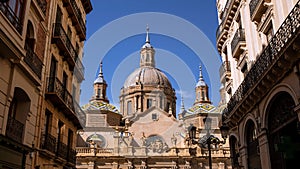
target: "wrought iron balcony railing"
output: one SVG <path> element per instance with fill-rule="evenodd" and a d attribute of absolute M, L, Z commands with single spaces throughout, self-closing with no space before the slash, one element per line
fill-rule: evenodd
<path fill-rule="evenodd" d="M 229 29 L 235 16 L 238 12 L 236 11 L 240 8 L 238 8 L 241 2 L 242 1 L 236 0 L 227 0 L 226 4 L 221 17 L 221 23 L 217 30 L 216 34 L 217 40 L 217 48 L 219 53 L 223 52 L 222 51 L 222 47 L 226 40 Z"/>
<path fill-rule="evenodd" d="M 216 32 L 216 38 L 217 40 L 221 37 L 219 36 L 223 33 L 222 29 L 223 31 L 223 20 L 219 25 Z"/>
<path fill-rule="evenodd" d="M 64 3 L 70 15 L 69 16 L 71 17 L 73 24 L 75 27 L 77 31 L 80 38 L 80 40 L 85 40 L 86 36 L 86 26 L 82 18 L 82 14 L 76 2 L 76 0 L 63 0 Z"/>
<path fill-rule="evenodd" d="M 75 66 L 76 60 L 77 62 L 78 55 L 75 49 L 65 31 L 61 23 L 55 23 L 53 26 L 54 31 L 53 32 L 53 36 L 52 43 L 55 43 L 61 51 L 60 53 L 61 53 L 66 61 L 67 61 L 71 68 L 71 70 L 73 70 Z"/>
<path fill-rule="evenodd" d="M 32 50 L 27 44 L 25 44 L 26 56 L 24 59 L 25 62 L 31 69 L 39 78 L 40 80 L 41 78 L 42 71 L 43 65 L 43 63 L 39 58 Z"/>
<path fill-rule="evenodd" d="M 224 10 L 222 16 L 222 23 L 225 19 L 226 20 L 227 15 L 230 13 L 230 8 L 232 4 L 232 2 L 235 0 L 227 0 Z"/>
<path fill-rule="evenodd" d="M 72 96 L 61 81 L 56 77 L 48 77 L 48 81 L 46 94 L 46 98 L 50 100 L 55 106 L 59 107 L 60 111 L 66 115 L 66 117 L 70 119 L 78 129 L 82 128 L 82 126 L 76 114 L 75 109 L 75 103 Z"/>
<path fill-rule="evenodd" d="M 22 32 L 23 26 L 21 21 L 14 12 L 9 6 L 7 3 L 4 3 L 0 2 L 0 10 L 6 17 L 16 30 L 21 34 L 22 34 Z"/>
<path fill-rule="evenodd" d="M 56 152 L 58 157 L 60 157 L 64 159 L 67 159 L 68 152 L 68 148 L 67 145 L 61 142 L 58 142 L 57 147 L 57 152 Z"/>
<path fill-rule="evenodd" d="M 47 5 L 47 1 L 45 0 L 36 0 L 38 5 L 43 13 L 45 15 L 46 15 Z"/>
<path fill-rule="evenodd" d="M 224 108 L 223 115 L 228 118 L 235 108 L 240 105 L 244 98 L 246 98 L 250 93 L 263 78 L 270 68 L 281 58 L 283 58 L 283 53 L 287 48 L 290 44 L 292 40 L 296 38 L 299 33 L 300 23 L 300 2 L 298 2 L 282 24 L 276 33 L 272 38 L 270 42 L 267 47 L 263 50 L 261 54 L 258 58 L 255 63 L 249 71 L 245 78 L 227 104 L 227 108 Z M 266 90 L 263 91 L 266 92 Z"/>
<path fill-rule="evenodd" d="M 56 138 L 50 134 L 43 134 L 41 138 L 40 147 L 42 149 L 44 149 L 52 153 L 55 155 L 64 159 L 67 161 L 72 163 L 75 164 L 76 158 L 76 151 L 68 147 L 65 143 L 55 141 L 58 139 Z"/>
<path fill-rule="evenodd" d="M 66 88 L 66 86 L 56 77 L 48 77 L 47 95 L 55 95 L 56 98 L 50 99 L 55 103 L 59 105 L 63 105 L 63 107 L 69 108 L 71 112 L 74 112 L 73 98 Z"/>
<path fill-rule="evenodd" d="M 81 108 L 79 104 L 75 101 L 74 104 L 75 102 L 75 111 L 78 118 L 82 126 L 85 126 L 86 122 L 86 115 L 82 109 Z"/>
<path fill-rule="evenodd" d="M 224 61 L 220 67 L 219 70 L 220 79 L 224 78 L 226 75 L 226 73 L 231 73 L 230 62 L 228 61 Z"/>
<path fill-rule="evenodd" d="M 80 80 L 80 82 L 84 80 L 84 73 L 85 69 L 83 64 L 80 59 L 77 59 L 74 71 L 74 74 L 77 78 L 79 82 Z"/>
<path fill-rule="evenodd" d="M 76 151 L 74 149 L 68 148 L 68 157 L 67 158 L 68 162 L 75 164 L 76 162 Z"/>
<path fill-rule="evenodd" d="M 245 33 L 244 29 L 237 29 L 236 33 L 235 34 L 231 43 L 231 47 L 233 55 L 233 57 L 236 57 L 236 53 L 238 53 L 237 55 L 241 54 L 236 51 L 239 51 L 240 45 L 243 43 L 245 43 Z"/>
<path fill-rule="evenodd" d="M 7 125 L 6 130 L 6 136 L 20 143 L 22 143 L 23 136 L 24 124 L 15 119 L 11 117 L 8 117 Z"/>
<path fill-rule="evenodd" d="M 259 21 L 265 11 L 266 11 L 267 7 L 268 6 L 264 5 L 265 1 L 267 3 L 271 1 L 269 0 L 251 0 L 249 4 L 250 11 L 250 15 L 252 20 Z"/>
<path fill-rule="evenodd" d="M 54 155 L 56 151 L 56 138 L 50 134 L 43 134 L 41 138 L 41 146 L 40 144 L 41 149 L 44 149 L 49 151 L 53 153 Z"/>

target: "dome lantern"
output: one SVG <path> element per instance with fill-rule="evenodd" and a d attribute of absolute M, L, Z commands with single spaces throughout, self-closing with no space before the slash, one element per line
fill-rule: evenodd
<path fill-rule="evenodd" d="M 146 66 L 155 67 L 155 59 L 154 54 L 155 56 L 155 51 L 153 47 L 151 46 L 150 41 L 149 31 L 149 27 L 147 25 L 146 34 L 146 38 L 145 43 L 142 47 L 140 53 L 141 57 L 140 55 L 140 67 Z"/>

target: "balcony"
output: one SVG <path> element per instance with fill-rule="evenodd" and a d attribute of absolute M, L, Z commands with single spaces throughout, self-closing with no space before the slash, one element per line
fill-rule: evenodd
<path fill-rule="evenodd" d="M 81 108 L 79 104 L 75 101 L 74 100 L 75 106 L 75 111 L 78 118 L 82 126 L 85 126 L 86 122 L 86 116 L 84 112 Z"/>
<path fill-rule="evenodd" d="M 81 2 L 86 13 L 87 14 L 91 12 L 93 8 L 91 3 L 90 0 L 81 0 Z"/>
<path fill-rule="evenodd" d="M 80 10 L 78 6 L 77 5 L 76 0 L 63 0 L 64 5 L 66 8 L 72 21 L 73 25 L 77 31 L 77 35 L 78 34 L 81 41 L 85 40 L 86 36 L 86 26 L 82 18 L 82 15 Z"/>
<path fill-rule="evenodd" d="M 66 60 L 70 67 L 70 70 L 73 70 L 75 66 L 76 60 L 77 62 L 78 55 L 75 49 L 65 31 L 63 28 L 61 23 L 55 23 L 53 26 L 54 31 L 53 32 L 52 43 L 54 43 L 57 45 L 61 52 L 60 53 L 64 58 L 65 62 Z"/>
<path fill-rule="evenodd" d="M 77 78 L 79 82 L 82 82 L 84 79 L 84 73 L 85 69 L 83 64 L 80 59 L 77 59 L 76 64 L 74 70 L 74 74 L 76 78 Z"/>
<path fill-rule="evenodd" d="M 56 138 L 50 134 L 43 134 L 41 138 L 41 143 L 40 148 L 43 149 L 47 150 L 53 153 L 54 155 L 56 151 Z"/>
<path fill-rule="evenodd" d="M 270 0 L 251 0 L 249 4 L 250 12 L 250 16 L 252 21 L 260 22 L 260 20 L 262 16 L 266 11 L 268 7 L 266 4 L 266 3 L 270 3 L 272 1 Z"/>
<path fill-rule="evenodd" d="M 77 157 L 90 157 L 94 156 L 99 157 L 116 157 L 125 156 L 129 157 L 144 156 L 150 155 L 151 156 L 161 156 L 161 154 L 153 153 L 153 154 L 145 149 L 148 149 L 145 147 L 126 147 L 121 149 L 120 147 L 112 148 L 102 148 L 80 147 L 76 147 Z M 164 156 L 175 157 L 185 157 L 190 156 L 190 148 L 170 148 L 167 153 L 166 151 L 164 155 Z M 228 158 L 230 157 L 230 153 L 229 148 L 225 147 L 221 148 L 212 150 L 212 157 L 219 158 Z M 208 149 L 196 148 L 194 150 L 194 155 L 198 157 L 204 157 L 202 158 L 208 157 Z"/>
<path fill-rule="evenodd" d="M 70 119 L 80 130 L 82 127 L 75 113 L 73 98 L 71 95 L 60 80 L 56 77 L 48 77 L 48 82 L 46 94 L 45 94 L 47 99 L 48 99 L 56 106 L 60 109 L 60 111 L 64 113 L 66 117 Z"/>
<path fill-rule="evenodd" d="M 227 39 L 227 35 L 230 27 L 232 23 L 233 19 L 237 13 L 238 8 L 240 4 L 240 0 L 227 0 L 227 2 L 224 9 L 222 16 L 222 21 L 218 28 L 216 33 L 217 35 L 217 48 L 219 53 L 221 53 L 223 44 L 224 44 Z"/>
<path fill-rule="evenodd" d="M 234 127 L 238 121 L 260 101 L 267 93 L 284 75 L 292 66 L 298 62 L 295 61 L 299 60 L 299 56 L 295 54 L 295 48 L 299 47 L 300 35 L 300 20 L 299 16 L 300 6 L 299 8 L 300 2 L 297 3 L 297 4 L 287 17 L 271 40 L 267 47 L 263 51 L 247 74 L 245 78 L 228 102 L 226 107 L 223 112 L 224 122 L 228 124 L 230 127 Z"/>
<path fill-rule="evenodd" d="M 22 24 L 21 20 L 17 17 L 12 9 L 5 3 L 0 3 L 0 10 L 6 17 L 12 25 L 18 32 L 18 33 L 22 34 L 23 25 Z"/>
<path fill-rule="evenodd" d="M 246 46 L 245 37 L 245 33 L 244 29 L 238 29 L 235 34 L 231 43 L 232 54 L 234 58 L 239 58 L 240 54 L 244 51 L 243 48 L 244 47 Z"/>
<path fill-rule="evenodd" d="M 47 5 L 47 1 L 45 0 L 36 0 L 39 7 L 40 8 L 44 15 L 46 15 Z"/>
<path fill-rule="evenodd" d="M 67 145 L 61 142 L 58 142 L 57 148 L 57 152 L 56 152 L 58 157 L 60 157 L 64 159 L 67 159 L 68 152 L 68 148 Z"/>
<path fill-rule="evenodd" d="M 224 79 L 226 80 L 226 81 L 230 79 L 231 75 L 231 73 L 230 62 L 228 61 L 224 61 L 220 67 L 219 69 L 219 73 L 221 81 Z"/>
<path fill-rule="evenodd" d="M 8 117 L 8 119 L 6 129 L 6 136 L 19 143 L 22 143 L 23 136 L 24 124 L 13 118 L 12 117 Z"/>
<path fill-rule="evenodd" d="M 74 149 L 68 148 L 68 154 L 67 158 L 68 162 L 75 164 L 76 162 L 76 151 Z"/>
<path fill-rule="evenodd" d="M 29 46 L 25 44 L 26 56 L 24 59 L 25 62 L 31 69 L 39 78 L 40 80 L 41 78 L 42 71 L 43 65 L 43 63 L 39 58 L 32 50 Z"/>
<path fill-rule="evenodd" d="M 228 33 L 227 31 L 223 31 L 224 27 L 223 22 L 223 20 L 219 25 L 216 32 L 216 38 L 218 42 L 219 40 L 220 42 L 221 38 L 226 38 L 226 37 Z"/>

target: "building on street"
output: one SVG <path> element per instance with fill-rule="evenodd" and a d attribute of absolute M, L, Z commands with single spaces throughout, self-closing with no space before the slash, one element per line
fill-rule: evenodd
<path fill-rule="evenodd" d="M 77 131 L 83 127 L 78 116 L 83 115 L 79 103 L 80 84 L 84 78 L 84 68 L 81 62 L 84 42 L 86 35 L 86 28 L 85 23 L 86 15 L 92 10 L 92 6 L 89 0 L 6 0 L 1 0 L 0 5 L 0 119 L 0 168 L 10 169 L 33 168 L 37 169 L 56 168 L 58 169 L 75 168 L 75 155 L 76 137 Z"/>
<path fill-rule="evenodd" d="M 233 168 L 260 169 L 276 169 L 293 168 L 298 165 L 299 154 L 300 128 L 300 75 L 299 52 L 300 2 L 297 0 L 283 1 L 279 0 L 217 0 L 217 6 L 219 21 L 219 26 L 217 32 L 217 48 L 223 62 L 221 69 L 221 81 L 223 88 L 226 107 L 223 111 L 222 116 L 222 125 L 227 125 L 230 129 L 229 140 Z"/>

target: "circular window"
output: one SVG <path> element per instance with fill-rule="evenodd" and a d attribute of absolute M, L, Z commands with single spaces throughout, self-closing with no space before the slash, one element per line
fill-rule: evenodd
<path fill-rule="evenodd" d="M 98 134 L 92 134 L 94 135 L 90 135 L 86 140 L 86 142 L 90 143 L 90 144 L 92 143 L 96 145 L 97 147 L 101 147 L 102 148 L 106 146 L 106 141 L 104 137 L 102 135 Z"/>

